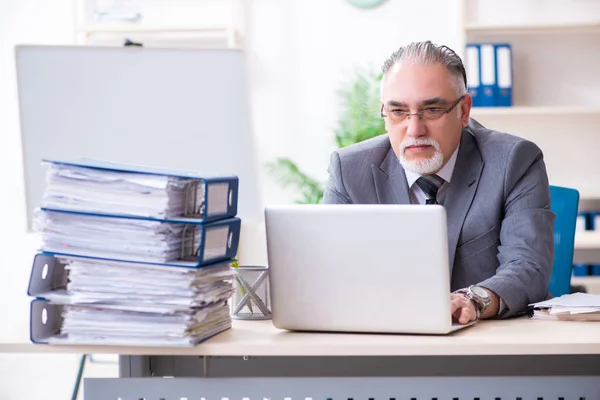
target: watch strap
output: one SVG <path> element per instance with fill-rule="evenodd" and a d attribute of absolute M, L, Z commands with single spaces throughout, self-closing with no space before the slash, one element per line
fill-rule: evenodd
<path fill-rule="evenodd" d="M 489 302 L 486 303 L 485 301 L 474 294 L 470 287 L 468 288 L 457 289 L 454 293 L 461 294 L 463 295 L 472 302 L 476 311 L 476 319 L 480 319 L 481 316 L 485 311 L 489 305 Z"/>

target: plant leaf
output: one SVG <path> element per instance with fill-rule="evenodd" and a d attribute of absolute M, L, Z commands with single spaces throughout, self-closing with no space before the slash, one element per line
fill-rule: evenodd
<path fill-rule="evenodd" d="M 380 116 L 380 83 L 382 74 L 373 72 L 368 70 L 357 70 L 349 86 L 337 91 L 341 99 L 340 110 L 340 116 L 338 120 L 338 126 L 335 132 L 336 143 L 340 148 L 348 146 L 385 133 L 385 127 L 383 119 Z"/>
<path fill-rule="evenodd" d="M 294 162 L 286 158 L 279 158 L 273 163 L 267 164 L 267 168 L 272 175 L 285 187 L 299 190 L 301 197 L 297 202 L 303 204 L 315 204 L 320 202 L 322 198 L 324 188 L 322 184 L 304 173 L 300 169 Z"/>
<path fill-rule="evenodd" d="M 383 74 L 368 70 L 360 69 L 350 78 L 352 79 L 337 92 L 340 98 L 340 112 L 336 129 L 334 131 L 334 137 L 336 145 L 341 148 L 366 140 L 385 133 L 385 124 L 380 115 L 380 84 Z M 267 163 L 267 169 L 284 187 L 298 190 L 299 198 L 295 203 L 306 204 L 319 204 L 323 197 L 324 185 L 303 173 L 295 163 L 286 158 L 278 158 L 272 163 Z"/>

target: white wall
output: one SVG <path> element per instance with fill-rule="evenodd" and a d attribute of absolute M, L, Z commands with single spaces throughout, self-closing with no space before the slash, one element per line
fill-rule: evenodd
<path fill-rule="evenodd" d="M 461 15 L 460 0 L 419 2 L 387 1 L 383 6 L 368 10 L 358 9 L 341 0 L 296 0 L 292 1 L 264 0 L 249 0 L 245 41 L 249 59 L 254 127 L 258 142 L 260 162 L 265 163 L 280 157 L 288 157 L 299 165 L 302 171 L 324 183 L 327 178 L 327 168 L 331 152 L 335 147 L 334 137 L 340 100 L 336 93 L 351 77 L 357 68 L 371 68 L 379 70 L 386 57 L 399 46 L 408 42 L 428 39 L 445 44 L 459 51 L 462 46 Z M 254 226 L 243 233 L 247 243 L 241 243 L 240 258 L 251 263 L 266 264 L 266 247 L 263 230 Z M 265 203 L 270 204 L 294 201 L 298 197 L 290 190 L 284 190 L 263 168 L 261 182 L 263 186 Z"/>
<path fill-rule="evenodd" d="M 600 160 L 597 156 L 600 100 L 597 94 L 600 90 L 598 71 L 600 67 L 600 36 L 597 29 L 553 29 L 511 32 L 492 30 L 469 30 L 465 40 L 476 43 L 491 42 L 509 42 L 512 48 L 513 64 L 513 105 L 524 111 L 522 115 L 503 113 L 480 114 L 475 108 L 472 113 L 480 122 L 491 128 L 511 133 L 534 141 L 543 151 L 551 185 L 567 186 L 579 190 L 581 199 L 591 201 L 593 209 L 597 208 L 600 191 L 596 174 L 600 167 Z M 600 2 L 591 0 L 572 0 L 567 3 L 560 0 L 545 0 L 542 8 L 539 1 L 507 0 L 500 2 L 492 0 L 469 0 L 467 21 L 471 24 L 477 25 L 506 26 L 529 24 L 537 26 L 595 23 L 600 12 Z M 527 114 L 528 107 L 542 109 L 537 115 Z"/>
<path fill-rule="evenodd" d="M 22 174 L 13 45 L 17 43 L 32 43 L 49 44 L 72 43 L 74 35 L 74 13 L 72 0 L 0 0 L 0 206 L 3 213 L 0 232 L 0 278 L 3 288 L 0 292 L 0 315 L 2 319 L 0 326 L 0 341 L 28 341 L 28 319 L 30 298 L 26 295 L 31 260 L 36 248 L 36 238 L 26 234 L 25 225 L 24 190 Z M 36 356 L 32 355 L 0 355 L 0 400 L 19 400 L 33 398 L 56 400 L 70 398 L 79 360 L 77 355 Z M 99 376 L 114 374 L 115 366 L 94 366 L 90 367 L 90 374 Z"/>
<path fill-rule="evenodd" d="M 410 2 L 391 0 L 373 10 L 363 10 L 352 7 L 342 0 L 302 0 L 290 1 L 268 0 L 252 0 L 247 32 L 253 94 L 254 121 L 263 160 L 271 160 L 280 156 L 290 157 L 312 176 L 325 181 L 330 152 L 335 148 L 334 135 L 339 99 L 335 93 L 357 67 L 371 67 L 378 70 L 387 56 L 400 45 L 409 41 L 430 39 L 458 49 L 462 44 L 459 0 L 444 1 Z M 289 192 L 282 193 L 277 190 L 278 186 L 267 181 L 266 200 L 272 202 L 290 200 Z"/>
<path fill-rule="evenodd" d="M 3 310 L 16 305 L 21 308 L 28 300 L 23 294 L 27 284 L 28 257 L 22 255 L 31 253 L 35 246 L 34 238 L 25 234 L 25 222 L 24 192 L 19 130 L 18 109 L 14 62 L 14 51 L 13 47 L 15 43 L 32 42 L 48 44 L 72 42 L 74 31 L 73 26 L 74 22 L 71 0 L 55 0 L 51 2 L 36 0 L 2 0 L 0 6 L 0 132 L 2 132 L 0 148 L 0 174 L 2 185 L 0 200 L 0 209 L 5 210 L 0 233 L 0 248 L 4 257 L 0 266 L 1 282 L 12 282 L 10 295 L 16 296 L 16 301 L 5 294 L 0 299 Z M 2 333 L 23 331 L 14 324 L 5 324 Z"/>
<path fill-rule="evenodd" d="M 436 0 L 425 2 L 409 2 L 390 0 L 381 7 L 373 10 L 355 9 L 342 0 L 247 0 L 246 33 L 245 43 L 248 51 L 252 97 L 253 120 L 259 146 L 261 164 L 280 156 L 291 157 L 308 173 L 321 180 L 325 179 L 329 154 L 334 147 L 333 137 L 338 99 L 334 95 L 339 86 L 356 67 L 372 66 L 378 68 L 388 54 L 400 45 L 411 40 L 431 39 L 457 48 L 461 45 L 459 0 Z M 3 318 L 0 339 L 27 341 L 29 299 L 26 292 L 30 263 L 35 250 L 36 240 L 25 233 L 25 217 L 13 51 L 15 43 L 73 43 L 74 10 L 72 0 L 1 0 L 0 5 L 0 153 L 0 206 L 5 212 L 0 237 L 0 249 L 4 256 L 0 262 L 0 279 L 5 289 L 0 292 L 0 312 Z M 30 398 L 67 399 L 75 376 L 77 356 L 0 356 L 0 398 L 6 400 Z M 288 202 L 294 197 L 264 175 L 264 197 L 268 203 Z M 48 375 L 29 386 L 26 375 L 43 371 Z M 56 368 L 48 368 L 49 357 L 59 363 Z M 114 369 L 97 371 L 98 375 L 114 373 Z"/>

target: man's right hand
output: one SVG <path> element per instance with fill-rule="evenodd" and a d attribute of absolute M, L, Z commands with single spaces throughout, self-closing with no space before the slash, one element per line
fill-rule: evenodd
<path fill-rule="evenodd" d="M 466 324 L 476 319 L 477 315 L 474 304 L 462 294 L 451 293 L 451 309 L 452 321 L 462 324 Z"/>

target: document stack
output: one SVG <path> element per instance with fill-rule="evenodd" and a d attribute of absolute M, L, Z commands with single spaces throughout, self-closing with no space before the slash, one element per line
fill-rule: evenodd
<path fill-rule="evenodd" d="M 41 207 L 36 213 L 35 224 L 43 242 L 40 251 L 34 258 L 28 294 L 37 298 L 31 303 L 31 340 L 35 343 L 66 344 L 156 346 L 192 346 L 231 327 L 231 318 L 228 302 L 233 293 L 233 270 L 230 264 L 237 253 L 241 222 L 237 216 L 238 180 L 237 176 L 209 176 L 190 172 L 172 171 L 92 160 L 79 160 L 74 162 L 48 161 L 47 183 Z"/>
<path fill-rule="evenodd" d="M 600 321 L 600 295 L 589 294 L 585 293 L 574 293 L 563 295 L 559 297 L 537 303 L 531 304 L 532 310 L 531 316 L 533 319 L 550 320 L 579 321 Z"/>

